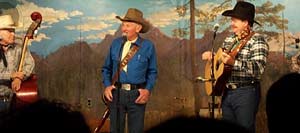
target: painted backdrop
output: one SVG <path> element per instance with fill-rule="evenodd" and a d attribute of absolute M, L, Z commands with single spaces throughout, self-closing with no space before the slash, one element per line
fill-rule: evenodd
<path fill-rule="evenodd" d="M 158 55 L 159 77 L 150 101 L 147 106 L 146 129 L 170 117 L 180 114 L 195 115 L 201 114 L 208 117 L 207 108 L 210 98 L 206 95 L 203 83 L 195 82 L 191 71 L 191 56 L 196 58 L 197 75 L 204 75 L 204 67 L 206 62 L 200 61 L 200 56 L 203 51 L 210 50 L 213 44 L 216 49 L 230 32 L 229 27 L 229 19 L 220 15 L 224 10 L 231 9 L 237 0 L 195 0 L 196 50 L 196 55 L 191 55 L 189 30 L 190 26 L 190 9 L 189 0 L 90 0 L 0 0 L 1 14 L 13 14 L 16 22 L 18 22 L 17 37 L 16 41 L 21 42 L 31 21 L 30 14 L 35 11 L 41 12 L 43 20 L 40 28 L 34 39 L 30 41 L 30 49 L 34 56 L 36 63 L 35 73 L 38 77 L 39 93 L 41 97 L 52 99 L 59 99 L 74 105 L 85 114 L 90 125 L 94 128 L 105 107 L 101 100 L 101 94 L 103 90 L 102 79 L 100 71 L 110 44 L 114 38 L 121 35 L 119 30 L 120 22 L 114 16 L 124 16 L 128 8 L 133 7 L 142 10 L 146 19 L 151 23 L 151 30 L 142 36 L 151 40 L 155 43 Z M 265 35 L 270 47 L 270 54 L 267 68 L 262 80 L 262 100 L 257 122 L 258 132 L 266 132 L 265 97 L 267 91 L 271 84 L 283 74 L 294 71 L 299 71 L 300 67 L 299 48 L 300 25 L 298 25 L 300 18 L 294 14 L 300 4 L 299 0 L 251 0 L 256 6 L 256 19 L 263 26 L 254 26 L 255 30 Z M 212 45 L 213 27 L 216 23 L 220 25 L 216 39 Z M 197 88 L 193 87 L 196 83 Z"/>

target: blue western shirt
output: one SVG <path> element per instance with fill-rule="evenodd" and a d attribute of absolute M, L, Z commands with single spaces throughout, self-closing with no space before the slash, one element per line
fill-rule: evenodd
<path fill-rule="evenodd" d="M 150 40 L 145 39 L 138 36 L 138 37 L 137 41 L 133 44 L 131 45 L 137 45 L 139 48 L 135 55 L 130 60 L 127 65 L 127 73 L 122 70 L 120 74 L 118 82 L 122 83 L 135 84 L 139 84 L 144 83 L 146 84 L 145 88 L 149 90 L 151 92 L 155 84 L 157 77 L 157 62 L 155 48 L 153 44 Z M 107 56 L 104 64 L 102 68 L 102 73 L 104 86 L 107 87 L 111 85 L 111 81 L 113 76 L 117 71 L 122 51 L 122 46 L 124 42 L 121 36 L 118 38 L 114 39 L 110 47 L 109 52 Z"/>

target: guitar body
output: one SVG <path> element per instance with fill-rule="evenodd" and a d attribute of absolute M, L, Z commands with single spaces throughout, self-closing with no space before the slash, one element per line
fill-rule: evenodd
<path fill-rule="evenodd" d="M 205 67 L 205 73 L 204 78 L 207 79 L 211 79 L 212 72 L 211 65 L 212 67 L 212 63 L 211 60 L 208 60 Z M 207 82 L 205 82 L 205 90 L 208 96 L 209 94 L 209 96 L 212 95 L 213 89 L 212 90 L 213 85 L 211 81 Z"/>
<path fill-rule="evenodd" d="M 214 57 L 214 62 L 208 61 L 205 67 L 205 78 L 211 79 L 212 71 L 214 75 L 214 77 L 215 81 L 213 85 L 212 82 L 206 82 L 205 84 L 206 92 L 209 96 L 211 95 L 218 96 L 222 96 L 223 93 L 226 87 L 226 83 L 228 79 L 231 74 L 232 67 L 224 64 L 221 59 L 222 57 L 223 50 L 224 49 L 220 48 Z M 213 71 L 212 70 L 211 64 L 212 66 L 213 64 Z M 214 84 L 214 88 L 213 90 L 213 86 Z"/>
<path fill-rule="evenodd" d="M 214 62 L 208 61 L 205 68 L 205 75 L 207 79 L 211 79 L 212 72 L 213 72 L 215 81 L 214 84 L 214 89 L 212 89 L 212 82 L 209 82 L 205 84 L 207 94 L 209 95 L 222 96 L 224 91 L 226 88 L 226 83 L 231 74 L 232 70 L 232 66 L 224 64 L 221 59 L 222 59 L 222 55 L 223 51 L 226 53 L 228 53 L 231 57 L 235 58 L 238 52 L 245 46 L 247 42 L 255 33 L 256 32 L 252 32 L 248 34 L 241 40 L 240 39 L 240 44 L 232 50 L 234 44 L 235 42 L 231 44 L 229 48 L 226 50 L 222 48 L 219 48 L 215 56 L 214 57 Z M 213 65 L 213 68 L 210 66 Z M 211 70 L 212 68 L 213 70 L 213 71 Z"/>
<path fill-rule="evenodd" d="M 102 116 L 101 120 L 97 127 L 94 129 L 94 133 L 103 132 L 110 132 L 110 122 L 111 121 L 107 120 L 110 114 L 110 111 L 108 107 L 107 107 L 104 112 Z"/>
<path fill-rule="evenodd" d="M 23 106 L 24 105 L 32 103 L 38 100 L 38 93 L 37 76 L 34 74 L 32 74 L 28 79 L 22 82 L 20 90 L 17 92 L 16 93 L 16 106 L 19 107 Z"/>

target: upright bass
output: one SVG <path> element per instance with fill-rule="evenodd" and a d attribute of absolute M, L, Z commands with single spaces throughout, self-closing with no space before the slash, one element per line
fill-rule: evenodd
<path fill-rule="evenodd" d="M 37 76 L 35 74 L 31 74 L 30 77 L 21 83 L 21 87 L 19 91 L 16 92 L 16 107 L 21 106 L 28 103 L 32 103 L 36 101 L 38 98 L 38 97 Z M 40 13 L 38 12 L 34 12 L 31 14 L 31 18 L 33 21 L 29 27 L 23 41 L 22 51 L 19 63 L 18 70 L 19 72 L 22 71 L 24 63 L 24 61 L 27 49 L 27 46 L 29 39 L 33 39 L 34 34 L 38 27 L 40 27 L 40 25 L 42 21 L 42 17 Z"/>

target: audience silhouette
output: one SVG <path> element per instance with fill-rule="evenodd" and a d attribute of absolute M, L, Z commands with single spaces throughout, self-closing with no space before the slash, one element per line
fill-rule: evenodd
<path fill-rule="evenodd" d="M 223 120 L 209 118 L 201 117 L 195 117 L 181 116 L 177 116 L 175 117 L 167 120 L 145 131 L 145 133 L 161 133 L 172 132 L 170 133 L 177 132 L 183 133 L 186 132 L 195 132 L 214 133 L 222 133 L 220 132 L 229 133 L 248 133 L 248 132 L 245 128 L 235 124 L 227 122 Z"/>
<path fill-rule="evenodd" d="M 50 101 L 45 99 L 41 99 L 36 102 L 11 111 L 4 115 L 0 119 L 0 131 L 5 133 L 8 132 L 12 132 L 39 133 L 90 133 L 90 129 L 82 113 L 71 108 L 72 106 L 60 101 Z"/>
<path fill-rule="evenodd" d="M 299 99 L 298 100 L 299 92 L 300 74 L 298 73 L 290 73 L 283 76 L 278 80 L 272 84 L 268 91 L 266 99 L 266 110 L 268 123 L 269 133 L 286 132 L 295 132 L 299 131 L 299 128 L 297 123 L 296 120 L 298 120 L 299 107 L 297 107 Z"/>

